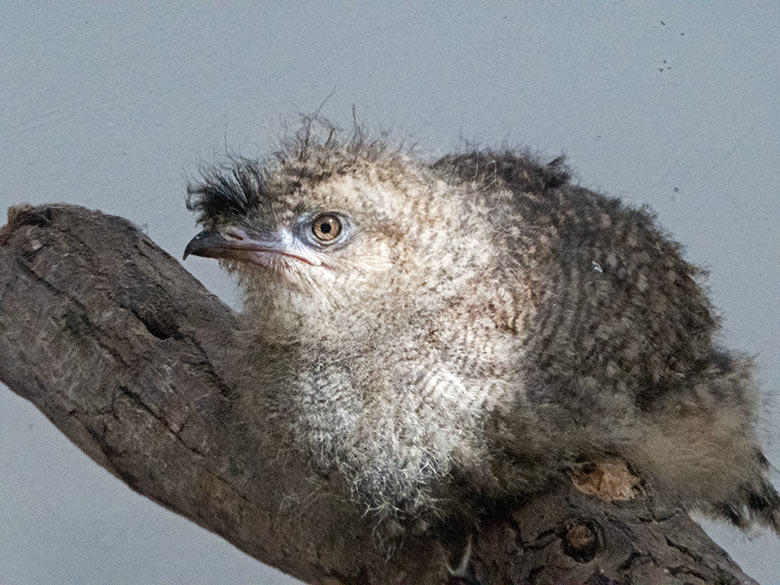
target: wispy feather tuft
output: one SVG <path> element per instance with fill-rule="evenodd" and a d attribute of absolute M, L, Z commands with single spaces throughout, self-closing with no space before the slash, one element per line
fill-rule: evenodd
<path fill-rule="evenodd" d="M 257 161 L 233 157 L 226 163 L 206 169 L 201 169 L 201 181 L 188 184 L 187 209 L 198 214 L 198 222 L 203 225 L 210 225 L 232 216 L 246 216 L 259 209 L 267 188 L 268 177 L 267 172 Z"/>

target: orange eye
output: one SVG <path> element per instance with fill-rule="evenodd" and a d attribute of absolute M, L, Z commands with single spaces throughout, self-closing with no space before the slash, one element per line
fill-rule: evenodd
<path fill-rule="evenodd" d="M 320 242 L 327 243 L 333 241 L 341 234 L 342 226 L 340 219 L 335 214 L 324 214 L 316 217 L 312 225 L 312 231 L 314 235 Z"/>

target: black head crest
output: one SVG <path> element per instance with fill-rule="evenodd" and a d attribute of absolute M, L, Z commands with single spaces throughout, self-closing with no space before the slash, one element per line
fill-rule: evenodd
<path fill-rule="evenodd" d="M 267 177 L 266 172 L 257 161 L 234 157 L 230 162 L 210 169 L 202 169 L 200 182 L 190 183 L 187 190 L 187 208 L 198 214 L 198 223 L 205 225 L 213 224 L 224 218 L 245 217 L 259 208 L 267 190 Z"/>

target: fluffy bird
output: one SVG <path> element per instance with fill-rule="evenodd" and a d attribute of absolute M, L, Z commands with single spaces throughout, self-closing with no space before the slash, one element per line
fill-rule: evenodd
<path fill-rule="evenodd" d="M 311 121 L 264 162 L 237 158 L 208 171 L 189 190 L 188 206 L 204 229 L 188 245 L 185 253 L 216 258 L 237 275 L 245 293 L 247 383 L 239 398 L 239 410 L 261 453 L 281 453 L 338 482 L 361 509 L 400 523 L 413 519 L 432 520 L 479 506 L 477 502 L 522 496 L 541 490 L 584 462 L 617 456 L 667 498 L 745 526 L 754 521 L 780 528 L 780 498 L 766 477 L 768 465 L 756 441 L 757 397 L 749 359 L 717 345 L 718 320 L 700 282 L 701 271 L 682 259 L 680 246 L 659 229 L 650 213 L 573 184 L 561 160 L 543 164 L 525 152 L 481 150 L 446 156 L 432 163 L 383 139 L 369 139 L 360 131 L 347 136 Z"/>

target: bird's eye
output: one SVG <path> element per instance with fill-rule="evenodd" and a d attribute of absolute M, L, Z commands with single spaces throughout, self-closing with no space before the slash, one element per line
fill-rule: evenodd
<path fill-rule="evenodd" d="M 334 241 L 342 233 L 342 223 L 338 216 L 331 214 L 324 214 L 316 217 L 312 224 L 312 232 L 318 241 L 322 243 L 328 243 Z"/>

